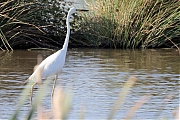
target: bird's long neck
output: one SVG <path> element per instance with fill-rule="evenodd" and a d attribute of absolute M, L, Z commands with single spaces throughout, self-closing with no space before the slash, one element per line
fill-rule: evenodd
<path fill-rule="evenodd" d="M 67 32 L 64 44 L 62 49 L 66 50 L 67 51 L 69 39 L 70 33 L 70 25 L 69 21 L 70 17 L 68 12 L 66 23 L 67 27 Z"/>

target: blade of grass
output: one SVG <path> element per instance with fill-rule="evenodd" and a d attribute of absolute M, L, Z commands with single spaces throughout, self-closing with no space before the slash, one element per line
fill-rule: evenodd
<path fill-rule="evenodd" d="M 9 49 L 7 48 L 9 47 L 12 52 L 13 50 L 8 41 L 3 33 L 3 32 L 0 28 L 0 36 L 3 43 L 7 51 Z M 7 43 L 8 46 L 8 47 L 6 46 Z"/>
<path fill-rule="evenodd" d="M 125 98 L 125 97 L 128 93 L 130 89 L 133 85 L 135 83 L 136 79 L 135 77 L 130 77 L 123 86 L 123 87 L 121 91 L 117 100 L 117 102 L 116 100 L 111 110 L 109 115 L 108 116 L 108 120 L 112 119 L 118 109 L 120 109 L 121 105 L 123 102 Z"/>
<path fill-rule="evenodd" d="M 127 113 L 126 118 L 125 116 L 124 120 L 128 120 L 132 119 L 133 116 L 138 109 L 145 103 L 150 99 L 150 95 L 146 95 L 144 96 L 137 101 L 134 105 L 134 107 L 133 105 Z"/>

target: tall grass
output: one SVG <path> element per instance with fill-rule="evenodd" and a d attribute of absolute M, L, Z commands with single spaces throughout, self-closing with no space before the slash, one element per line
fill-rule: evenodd
<path fill-rule="evenodd" d="M 3 48 L 7 50 L 13 50 L 13 47 L 21 48 L 21 44 L 25 48 L 38 47 L 44 47 L 53 48 L 60 47 L 64 43 L 64 39 L 66 34 L 66 16 L 68 11 L 72 4 L 73 3 L 68 3 L 56 1 L 44 0 L 3 0 L 5 1 L 0 1 L 0 48 L 3 49 Z M 77 22 L 80 18 L 78 14 L 74 14 L 74 18 L 77 20 L 72 22 L 71 21 L 72 27 L 71 31 L 74 32 L 79 28 Z"/>
<path fill-rule="evenodd" d="M 70 45 L 81 46 L 101 47 L 114 48 L 146 48 L 169 47 L 175 47 L 179 49 L 180 39 L 180 1 L 178 0 L 117 0 L 97 0 L 90 3 L 89 8 L 89 13 L 84 15 L 82 23 L 81 23 L 81 16 L 78 14 L 74 14 L 75 21 L 71 23 L 72 30 Z M 20 48 L 22 44 L 25 48 L 36 47 L 45 47 L 52 48 L 59 47 L 63 44 L 66 33 L 66 15 L 70 7 L 73 7 L 73 3 L 66 3 L 57 1 L 47 0 L 4 0 L 0 2 L 0 49 L 4 49 L 11 50 L 17 46 Z"/>
<path fill-rule="evenodd" d="M 93 4 L 89 5 L 90 13 L 85 15 L 84 32 L 84 36 L 92 45 L 97 46 L 116 48 L 120 47 L 123 48 L 147 48 L 162 47 L 160 46 L 167 47 L 173 47 L 177 46 L 180 42 L 180 13 L 180 2 L 177 0 L 136 0 L 96 0 Z"/>
<path fill-rule="evenodd" d="M 4 0 L 4 2 L 0 2 L 0 40 L 2 41 L 2 45 L 0 42 L 0 45 L 3 49 L 3 47 L 7 50 L 12 50 L 12 47 L 23 44 L 27 46 L 28 46 L 28 42 L 31 46 L 31 44 L 40 45 L 39 43 L 44 44 L 42 43 L 46 44 L 47 41 L 44 41 L 42 40 L 47 39 L 47 37 L 41 27 L 34 23 L 36 22 L 34 14 L 40 10 L 40 7 L 37 6 L 37 4 L 30 2 L 24 2 L 24 0 Z"/>

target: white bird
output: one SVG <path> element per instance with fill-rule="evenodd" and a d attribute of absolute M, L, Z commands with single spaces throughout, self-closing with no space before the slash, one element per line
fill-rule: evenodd
<path fill-rule="evenodd" d="M 70 22 L 70 16 L 77 11 L 86 11 L 88 10 L 84 10 L 73 8 L 71 8 L 68 13 L 66 22 L 67 28 L 67 32 L 64 44 L 62 49 L 49 56 L 40 63 L 39 65 L 33 73 L 26 81 L 31 80 L 33 80 L 35 82 L 32 86 L 31 89 L 30 102 L 32 106 L 32 98 L 33 90 L 34 86 L 38 83 L 41 83 L 42 79 L 42 78 L 46 78 L 45 79 L 50 76 L 55 75 L 54 83 L 51 96 L 53 98 L 54 91 L 56 83 L 57 77 L 63 67 L 65 62 L 66 54 L 68 46 L 70 31 L 70 25 L 69 20 Z"/>

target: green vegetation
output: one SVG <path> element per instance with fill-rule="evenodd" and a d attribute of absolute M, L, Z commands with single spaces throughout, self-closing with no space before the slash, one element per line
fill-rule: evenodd
<path fill-rule="evenodd" d="M 180 39 L 180 4 L 179 0 L 110 0 L 96 0 L 88 5 L 89 12 L 84 14 L 75 14 L 74 17 L 75 20 L 71 22 L 72 30 L 71 35 L 70 46 L 96 47 L 109 48 L 149 48 L 168 47 L 175 48 L 179 49 Z M 0 49 L 6 49 L 8 50 L 14 48 L 23 48 L 41 47 L 52 48 L 59 47 L 63 44 L 66 33 L 66 26 L 65 24 L 67 11 L 72 7 L 73 3 L 67 3 L 50 0 L 4 0 L 0 2 Z"/>
<path fill-rule="evenodd" d="M 107 47 L 114 48 L 145 48 L 168 47 L 178 47 L 174 44 L 180 43 L 180 2 L 177 0 L 136 0 L 97 0 L 94 4 L 89 6 L 89 10 L 90 10 L 88 15 L 86 15 L 85 22 L 85 30 L 84 34 L 85 34 L 87 40 L 91 40 L 91 43 L 95 46 Z"/>
<path fill-rule="evenodd" d="M 66 14 L 71 6 L 73 4 L 71 3 L 59 3 L 58 1 L 42 0 L 5 0 L 0 2 L 0 47 L 1 49 L 12 50 L 12 48 L 22 48 L 22 47 L 26 48 L 39 47 L 54 48 L 55 44 L 59 46 L 63 44 L 66 33 Z M 77 23 L 77 21 L 75 25 L 75 20 L 71 23 L 73 27 L 71 31 L 75 31 L 75 29 L 79 28 Z M 76 13 L 74 17 L 76 21 L 80 18 Z M 58 37 L 58 41 L 56 41 L 57 39 Z"/>
<path fill-rule="evenodd" d="M 44 32 L 39 27 L 34 24 L 34 20 L 32 19 L 33 15 L 38 9 L 37 7 L 32 7 L 36 5 L 32 3 L 25 3 L 21 1 L 15 0 L 10 0 L 6 1 L 4 0 L 4 2 L 1 2 L 0 5 L 0 39 L 2 42 L 1 44 L 0 42 L 1 47 L 3 46 L 6 50 L 13 49 L 11 48 L 22 43 L 31 42 L 35 42 L 36 44 L 36 38 L 40 38 L 43 36 Z"/>

